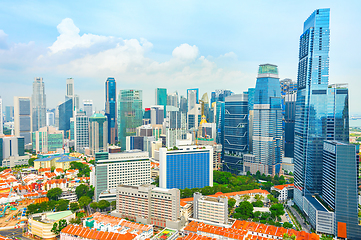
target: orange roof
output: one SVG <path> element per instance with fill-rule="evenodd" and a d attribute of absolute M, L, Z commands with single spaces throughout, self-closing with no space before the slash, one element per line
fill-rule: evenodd
<path fill-rule="evenodd" d="M 212 195 L 207 195 L 210 197 L 219 197 L 224 196 L 228 198 L 231 198 L 232 196 L 248 194 L 266 194 L 266 195 L 270 194 L 267 190 L 259 189 L 255 189 L 251 190 L 248 190 L 244 191 L 234 192 L 226 193 L 218 192 Z M 185 206 L 187 203 L 188 202 L 193 201 L 193 198 L 182 198 L 184 199 L 180 199 L 180 204 L 181 206 Z"/>
<path fill-rule="evenodd" d="M 294 187 L 294 184 L 287 184 L 283 185 L 277 185 L 272 187 L 279 189 L 280 190 L 282 190 L 287 187 L 292 187 L 290 186 Z"/>
<path fill-rule="evenodd" d="M 42 168 L 38 170 L 39 174 L 41 172 L 45 172 L 49 171 L 50 173 L 51 169 L 52 168 Z"/>
<path fill-rule="evenodd" d="M 63 173 L 64 172 L 62 168 L 57 168 L 54 170 L 60 173 Z"/>
<path fill-rule="evenodd" d="M 124 234 L 123 234 L 112 232 L 105 232 L 93 230 L 79 226 L 73 225 L 68 225 L 68 226 L 63 229 L 62 229 L 61 233 L 65 234 L 74 235 L 84 238 L 89 239 L 104 240 L 109 239 L 113 239 L 118 240 L 116 239 L 129 240 L 134 239 L 137 235 L 128 232 Z"/>

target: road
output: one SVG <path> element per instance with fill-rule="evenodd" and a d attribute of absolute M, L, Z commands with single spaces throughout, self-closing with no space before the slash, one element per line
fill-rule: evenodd
<path fill-rule="evenodd" d="M 311 231 L 310 226 L 306 225 L 306 222 L 305 224 L 304 220 L 299 214 L 293 207 L 288 207 L 289 211 L 291 211 L 291 213 L 295 216 L 296 220 L 300 223 L 303 231 L 310 233 Z"/>
<path fill-rule="evenodd" d="M 0 235 L 6 237 L 10 238 L 15 237 L 16 239 L 27 240 L 32 240 L 29 238 L 25 238 L 27 237 L 22 236 L 23 228 L 19 228 L 15 229 L 11 229 L 5 230 L 0 231 Z"/>

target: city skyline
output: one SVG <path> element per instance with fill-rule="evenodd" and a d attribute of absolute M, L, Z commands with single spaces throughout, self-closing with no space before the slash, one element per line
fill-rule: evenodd
<path fill-rule="evenodd" d="M 350 93 L 350 114 L 358 113 L 356 102 L 360 100 L 356 91 L 358 87 L 356 69 L 359 61 L 356 56 L 358 46 L 356 42 L 358 32 L 354 38 L 342 39 L 341 35 L 349 35 L 359 17 L 356 13 L 357 3 L 338 5 L 338 3 L 325 1 L 314 4 L 283 3 L 273 4 L 262 2 L 242 4 L 238 3 L 217 6 L 214 2 L 205 7 L 200 3 L 177 3 L 173 5 L 154 3 L 152 14 L 145 10 L 151 6 L 134 3 L 113 4 L 115 9 L 121 10 L 120 17 L 101 19 L 96 13 L 92 25 L 84 21 L 84 14 L 75 15 L 71 7 L 80 7 L 66 2 L 61 4 L 56 14 L 50 9 L 56 9 L 51 5 L 23 3 L 17 11 L 12 8 L 12 3 L 5 1 L 2 11 L 7 24 L 0 24 L 0 55 L 4 60 L 0 61 L 1 85 L 0 93 L 4 106 L 13 105 L 13 96 L 31 96 L 31 85 L 34 77 L 43 77 L 46 87 L 46 94 L 53 97 L 48 99 L 47 106 L 53 109 L 63 98 L 66 78 L 73 77 L 80 100 L 91 99 L 94 103 L 94 108 L 98 111 L 104 108 L 104 99 L 103 81 L 108 77 L 115 77 L 119 83 L 118 89 L 139 89 L 144 91 L 144 107 L 149 107 L 154 104 L 154 89 L 164 87 L 170 92 L 178 91 L 179 95 L 186 95 L 187 88 L 200 88 L 200 95 L 218 89 L 230 89 L 236 93 L 241 93 L 256 83 L 256 71 L 259 64 L 274 63 L 280 67 L 280 79 L 289 78 L 295 81 L 297 75 L 298 41 L 301 28 L 298 23 L 314 9 L 322 7 L 330 7 L 332 16 L 331 20 L 332 49 L 330 55 L 330 83 L 349 83 Z M 21 12 L 26 6 L 37 11 L 46 9 L 47 14 L 32 18 L 21 16 Z M 97 8 L 94 4 L 84 7 L 90 12 L 95 12 Z M 257 20 L 250 21 L 250 15 L 257 9 Z M 134 17 L 124 13 L 126 8 L 133 9 Z M 113 30 L 111 28 L 118 18 L 121 25 Z M 115 11 L 109 7 L 103 6 L 99 11 Z M 152 21 L 146 23 L 142 21 L 158 14 Z M 109 57 L 116 57 L 116 61 L 112 63 L 108 62 Z M 88 69 L 83 66 L 87 64 L 98 67 Z M 207 13 L 200 13 L 201 8 L 206 7 Z M 262 38 L 262 34 L 267 34 L 267 41 Z M 165 21 L 173 15 L 174 21 Z M 268 7 L 272 7 L 273 13 L 268 12 Z M 188 12 L 185 18 L 179 17 Z M 148 27 L 137 28 L 142 24 Z M 263 25 L 266 18 L 268 26 Z M 347 57 L 348 61 L 342 61 Z M 229 8 L 234 5 L 234 9 Z"/>

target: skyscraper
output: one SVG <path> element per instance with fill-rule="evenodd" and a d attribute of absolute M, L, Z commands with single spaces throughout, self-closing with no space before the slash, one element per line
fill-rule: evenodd
<path fill-rule="evenodd" d="M 163 88 L 157 88 L 155 91 L 155 105 L 160 105 L 164 106 L 164 118 L 166 117 L 166 113 L 167 97 L 167 89 Z"/>
<path fill-rule="evenodd" d="M 83 152 L 84 154 L 84 148 L 90 147 L 89 146 L 89 119 L 85 112 L 83 111 L 77 111 L 73 119 L 74 119 L 74 150 L 78 152 Z"/>
<path fill-rule="evenodd" d="M 163 124 L 164 120 L 164 107 L 162 105 L 158 105 L 156 106 L 151 106 L 151 123 L 152 125 L 157 124 Z"/>
<path fill-rule="evenodd" d="M 230 172 L 237 175 L 243 171 L 243 167 L 242 163 L 243 159 L 243 154 L 247 153 L 248 149 L 247 145 L 248 141 L 248 94 L 235 94 L 225 98 L 224 130 L 224 142 L 222 143 L 223 147 L 224 154 L 223 163 L 223 170 Z"/>
<path fill-rule="evenodd" d="M 75 95 L 74 90 L 74 80 L 73 78 L 69 78 L 67 79 L 66 80 L 66 98 L 71 98 L 73 99 Z"/>
<path fill-rule="evenodd" d="M 108 131 L 107 124 L 107 119 L 103 114 L 99 113 L 94 113 L 89 119 L 89 148 L 92 155 L 95 156 L 95 153 L 100 152 L 106 152 L 107 150 L 107 142 L 108 138 L 107 135 Z"/>
<path fill-rule="evenodd" d="M 70 118 L 74 117 L 73 116 L 73 98 L 69 98 L 63 103 L 58 106 L 59 120 L 59 130 L 63 130 L 65 135 L 68 130 L 70 130 Z"/>
<path fill-rule="evenodd" d="M 46 126 L 46 101 L 45 88 L 43 80 L 43 78 L 37 77 L 35 78 L 34 79 L 33 85 L 32 106 L 32 116 L 33 120 L 32 121 L 33 127 L 33 131 L 39 131 L 37 130 L 43 127 Z"/>
<path fill-rule="evenodd" d="M 179 107 L 178 92 L 176 91 L 173 93 L 168 94 L 167 99 L 167 105 L 173 106 L 175 107 Z"/>
<path fill-rule="evenodd" d="M 91 100 L 83 100 L 83 109 L 85 113 L 88 118 L 93 114 L 93 101 Z"/>
<path fill-rule="evenodd" d="M 6 122 L 10 122 L 13 121 L 14 115 L 14 107 L 12 106 L 6 106 L 5 109 L 5 120 Z"/>
<path fill-rule="evenodd" d="M 27 144 L 31 143 L 32 139 L 31 140 L 32 124 L 32 111 L 31 98 L 29 97 L 14 97 L 14 126 L 15 136 L 23 136 L 24 138 L 25 144 Z"/>
<path fill-rule="evenodd" d="M 199 89 L 197 88 L 193 89 L 187 89 L 187 100 L 188 112 L 193 109 L 196 105 L 196 104 L 200 103 L 198 102 L 199 96 Z"/>
<path fill-rule="evenodd" d="M 181 112 L 186 113 L 188 108 L 187 105 L 187 98 L 183 97 L 185 96 L 180 96 L 180 101 L 179 108 L 181 109 L 179 109 Z"/>
<path fill-rule="evenodd" d="M 282 102 L 280 86 L 278 75 L 278 69 L 276 65 L 266 64 L 261 64 L 259 68 L 255 91 L 254 99 L 253 138 L 253 153 L 255 156 L 255 164 L 258 164 L 260 172 L 269 175 L 279 174 L 281 169 L 282 145 Z"/>
<path fill-rule="evenodd" d="M 108 121 L 108 143 L 111 144 L 116 144 L 117 138 L 118 138 L 117 133 L 117 115 L 116 94 L 116 82 L 114 78 L 112 78 L 108 77 L 105 83 L 105 116 L 107 117 Z"/>
<path fill-rule="evenodd" d="M 118 97 L 118 140 L 123 150 L 127 149 L 126 148 L 126 136 L 136 136 L 136 128 L 142 125 L 143 112 L 142 107 L 142 90 L 136 90 L 130 89 L 128 90 L 120 90 Z"/>
<path fill-rule="evenodd" d="M 327 102 L 328 81 L 329 75 L 329 46 L 330 36 L 329 23 L 330 9 L 316 9 L 304 23 L 303 33 L 300 37 L 297 89 L 295 128 L 295 145 L 294 149 L 295 179 L 294 201 L 303 210 L 303 196 L 317 193 L 322 194 L 322 157 L 323 141 L 327 138 L 326 125 L 328 107 Z"/>

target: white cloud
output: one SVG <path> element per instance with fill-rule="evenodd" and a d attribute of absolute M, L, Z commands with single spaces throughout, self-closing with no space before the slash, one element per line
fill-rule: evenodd
<path fill-rule="evenodd" d="M 194 46 L 191 46 L 185 43 L 177 47 L 173 50 L 172 55 L 173 57 L 178 58 L 182 60 L 195 60 L 195 58 L 199 55 L 199 51 L 197 46 L 193 45 Z"/>
<path fill-rule="evenodd" d="M 49 48 L 53 54 L 64 50 L 75 48 L 75 47 L 80 48 L 88 48 L 96 43 L 107 42 L 114 37 L 108 37 L 90 34 L 84 34 L 81 36 L 79 35 L 80 29 L 76 27 L 72 19 L 66 17 L 57 27 L 58 31 L 60 34 L 55 42 Z"/>

